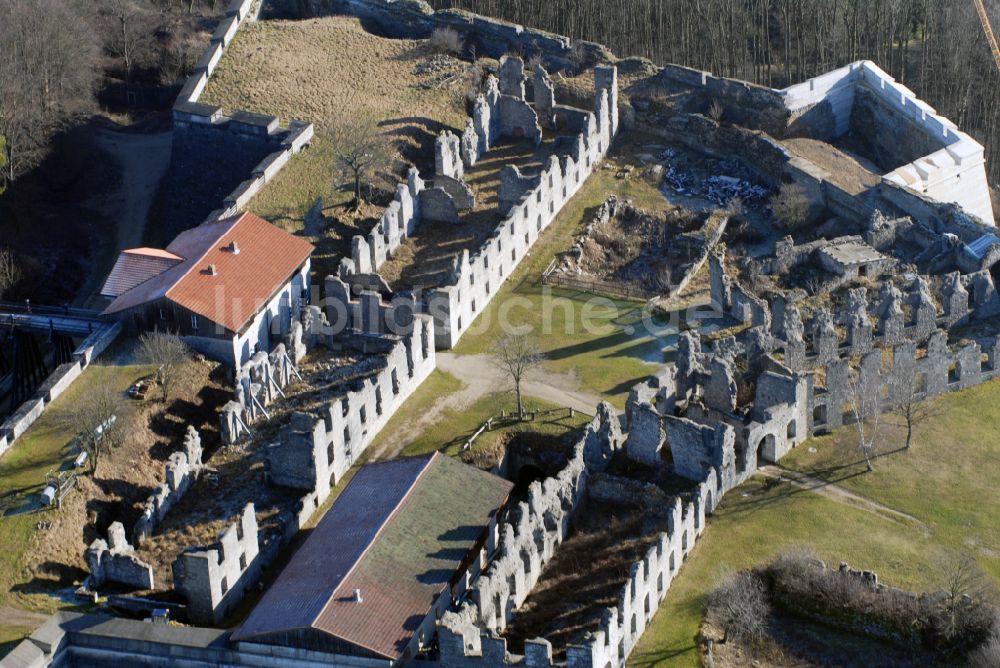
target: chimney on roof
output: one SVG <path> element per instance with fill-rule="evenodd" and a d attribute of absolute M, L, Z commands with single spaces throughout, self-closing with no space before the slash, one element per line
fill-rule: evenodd
<path fill-rule="evenodd" d="M 355 602 L 359 603 L 363 602 L 363 600 L 361 591 L 362 590 L 357 588 L 353 590 L 353 594 L 354 600 Z"/>
<path fill-rule="evenodd" d="M 232 254 L 237 255 L 240 253 L 240 249 L 236 240 L 234 240 L 229 244 L 228 249 Z"/>
<path fill-rule="evenodd" d="M 214 264 L 209 264 L 206 270 L 206 274 L 210 276 L 216 276 L 218 272 L 217 273 L 216 265 Z"/>

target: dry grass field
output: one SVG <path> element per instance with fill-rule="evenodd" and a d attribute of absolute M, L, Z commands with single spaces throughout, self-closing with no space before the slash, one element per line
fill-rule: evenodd
<path fill-rule="evenodd" d="M 292 230 L 302 229 L 305 212 L 322 196 L 329 216 L 331 208 L 343 202 L 348 194 L 334 188 L 333 168 L 334 154 L 329 130 L 350 118 L 366 116 L 378 121 L 387 134 L 402 140 L 404 157 L 411 161 L 433 163 L 433 139 L 445 125 L 458 132 L 465 124 L 464 87 L 460 78 L 445 87 L 434 87 L 435 73 L 417 74 L 417 67 L 431 56 L 421 41 L 388 39 L 367 33 L 356 18 L 334 16 L 300 21 L 253 21 L 242 28 L 220 63 L 201 100 L 221 107 L 278 115 L 284 123 L 293 118 L 315 123 L 316 137 L 310 149 L 295 157 L 250 205 L 257 213 Z M 353 235 L 353 230 L 325 230 L 329 236 Z"/>

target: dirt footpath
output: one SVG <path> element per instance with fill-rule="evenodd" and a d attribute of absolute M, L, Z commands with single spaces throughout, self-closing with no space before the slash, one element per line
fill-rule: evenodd
<path fill-rule="evenodd" d="M 431 409 L 422 415 L 412 428 L 389 436 L 379 450 L 373 453 L 372 460 L 382 460 L 394 458 L 425 429 L 440 419 L 446 409 L 463 409 L 489 393 L 508 388 L 510 383 L 503 372 L 495 365 L 488 355 L 476 355 L 458 356 L 453 353 L 439 352 L 436 357 L 438 368 L 454 376 L 465 385 L 457 392 L 440 397 Z M 602 398 L 579 390 L 579 381 L 573 374 L 557 374 L 536 368 L 522 386 L 522 391 L 525 395 L 563 406 L 570 407 L 589 415 L 593 415 Z"/>

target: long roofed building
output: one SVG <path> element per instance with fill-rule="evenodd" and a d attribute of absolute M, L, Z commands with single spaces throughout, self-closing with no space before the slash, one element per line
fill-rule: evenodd
<path fill-rule="evenodd" d="M 414 657 L 433 635 L 436 620 L 464 591 L 496 546 L 497 516 L 503 510 L 513 483 L 436 453 L 428 456 L 407 458 L 367 465 L 358 472 L 233 637 L 233 641 L 286 646 L 393 662 Z"/>

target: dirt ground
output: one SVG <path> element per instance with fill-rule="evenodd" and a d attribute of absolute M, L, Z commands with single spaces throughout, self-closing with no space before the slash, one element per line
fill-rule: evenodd
<path fill-rule="evenodd" d="M 831 144 L 808 138 L 790 138 L 780 142 L 794 154 L 809 161 L 828 172 L 830 180 L 850 194 L 857 195 L 881 183 L 881 177 L 872 171 L 875 166 Z"/>
<path fill-rule="evenodd" d="M 628 579 L 629 568 L 655 541 L 657 532 L 650 529 L 642 512 L 592 503 L 580 513 L 573 535 L 560 546 L 522 606 L 516 610 L 513 619 L 504 632 L 511 652 L 522 653 L 525 639 L 544 637 L 553 643 L 553 658 L 564 657 L 567 645 L 580 641 L 585 633 L 596 629 L 606 608 L 616 606 L 621 588 Z"/>
<path fill-rule="evenodd" d="M 140 404 L 130 403 L 136 411 L 127 419 L 135 426 L 128 429 L 128 437 L 123 445 L 101 458 L 94 475 L 80 475 L 77 489 L 64 500 L 64 512 L 53 514 L 50 528 L 34 533 L 29 553 L 32 559 L 25 565 L 30 584 L 23 589 L 27 592 L 49 590 L 54 580 L 63 585 L 82 580 L 86 576 L 84 550 L 95 539 L 106 535 L 107 525 L 120 520 L 129 531 L 141 513 L 143 503 L 155 486 L 163 481 L 165 463 L 171 453 L 179 449 L 188 423 L 199 429 L 207 459 L 219 447 L 217 408 L 229 398 L 230 392 L 224 389 L 224 373 L 216 362 L 192 361 L 183 371 L 173 392 L 173 397 L 193 397 L 193 400 L 173 398 L 165 409 L 161 402 L 152 399 Z"/>

